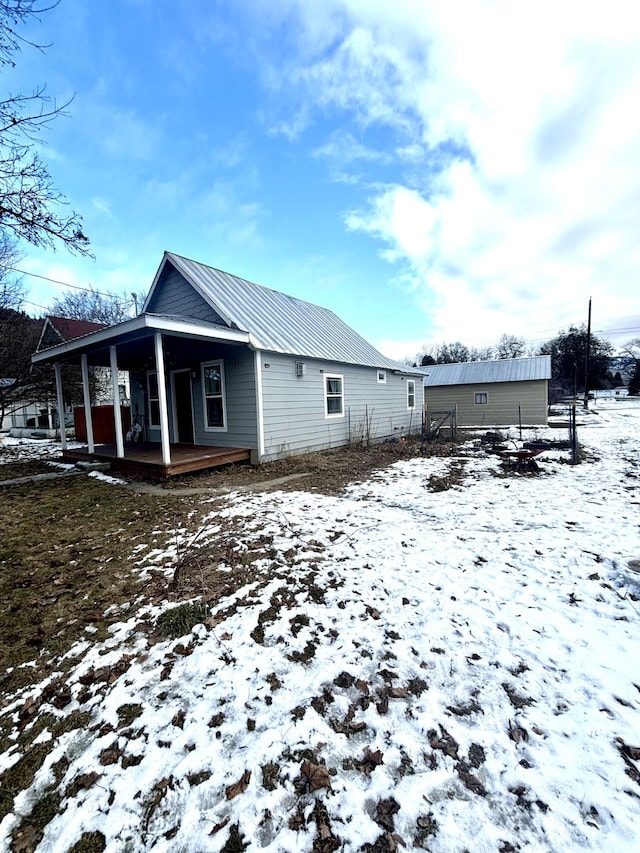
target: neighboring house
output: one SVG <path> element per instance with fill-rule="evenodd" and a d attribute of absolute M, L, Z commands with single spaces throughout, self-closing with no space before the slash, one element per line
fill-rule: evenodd
<path fill-rule="evenodd" d="M 38 351 L 72 340 L 78 339 L 101 329 L 107 328 L 105 324 L 87 321 L 54 316 L 49 316 L 45 317 L 38 347 Z"/>
<path fill-rule="evenodd" d="M 54 435 L 59 425 L 56 407 L 49 402 L 30 402 L 26 400 L 13 400 L 0 425 L 0 431 L 10 432 L 12 436 L 30 435 L 35 431 L 40 432 L 45 431 L 47 435 Z M 12 384 L 12 379 L 0 379 L 0 387 Z"/>
<path fill-rule="evenodd" d="M 132 422 L 143 427 L 142 437 L 160 448 L 165 473 L 170 473 L 174 445 L 244 449 L 255 463 L 346 444 L 403 435 L 421 429 L 421 372 L 386 358 L 329 310 L 170 253 L 165 253 L 140 315 L 77 340 L 53 346 L 33 356 L 34 362 L 54 363 L 58 378 L 64 363 L 81 363 L 84 372 L 91 366 L 109 366 L 113 374 L 127 369 L 131 379 Z M 125 458 L 127 445 L 116 433 L 117 458 Z"/>
<path fill-rule="evenodd" d="M 42 399 L 30 400 L 25 399 L 13 401 L 3 420 L 2 429 L 10 431 L 13 436 L 29 436 L 36 432 L 40 435 L 55 437 L 60 426 L 58 415 L 58 407 L 55 399 L 46 398 L 43 391 Z M 43 324 L 37 349 L 54 346 L 59 343 L 76 339 L 106 327 L 102 324 L 51 316 L 43 320 L 33 321 Z M 68 428 L 73 425 L 72 405 L 66 404 L 63 409 L 65 422 Z M 0 380 L 0 384 L 4 382 L 11 382 L 11 380 Z"/>
<path fill-rule="evenodd" d="M 89 321 L 53 316 L 49 315 L 45 319 L 38 347 L 38 352 L 61 343 L 82 338 L 99 330 L 109 328 L 106 324 Z M 92 390 L 92 401 L 97 404 L 113 403 L 113 391 L 111 385 L 111 378 L 109 370 L 102 367 L 95 367 L 91 370 L 93 375 Z M 119 371 L 118 383 L 119 387 L 119 398 L 121 403 L 128 402 L 130 393 L 129 384 L 129 377 L 127 371 Z"/>
<path fill-rule="evenodd" d="M 514 425 L 546 425 L 548 420 L 548 383 L 551 376 L 551 358 L 547 355 L 534 357 L 434 365 L 424 368 L 424 383 L 425 405 L 428 413 L 451 410 L 455 410 L 458 427 L 475 426 L 488 427 Z"/>

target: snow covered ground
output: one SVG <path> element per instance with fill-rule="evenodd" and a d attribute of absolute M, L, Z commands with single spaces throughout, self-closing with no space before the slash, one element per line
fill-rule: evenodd
<path fill-rule="evenodd" d="M 60 785 L 62 811 L 48 825 L 38 851 L 68 851 L 84 833 L 102 832 L 106 851 L 284 851 L 393 851 L 406 846 L 435 851 L 637 851 L 640 847 L 640 665 L 639 661 L 640 531 L 640 401 L 632 398 L 595 402 L 578 436 L 587 457 L 579 466 L 566 465 L 567 453 L 546 453 L 539 476 L 505 475 L 497 458 L 483 455 L 472 441 L 453 459 L 415 459 L 401 462 L 335 497 L 300 491 L 234 495 L 202 504 L 203 528 L 196 547 L 221 537 L 230 521 L 244 529 L 242 548 L 254 555 L 251 582 L 212 609 L 209 620 L 181 639 L 157 641 L 143 627 L 164 608 L 129 610 L 107 644 L 86 643 L 72 651 L 73 668 L 65 683 L 72 700 L 57 708 L 55 678 L 41 687 L 51 698 L 38 709 L 57 716 L 91 710 L 91 723 L 58 738 L 30 788 L 16 798 L 14 811 L 0 824 L 0 844 L 4 844 L 51 780 L 52 768 L 64 755 L 70 764 Z M 147 549 L 138 556 L 140 571 L 170 566 L 176 555 Z M 16 732 L 27 700 L 24 694 L 14 702 Z M 19 760 L 18 748 L 0 758 L 0 770 Z M 453 472 L 454 487 L 441 489 Z"/>

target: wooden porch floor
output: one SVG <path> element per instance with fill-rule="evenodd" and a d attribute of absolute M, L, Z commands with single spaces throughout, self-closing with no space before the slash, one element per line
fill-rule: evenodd
<path fill-rule="evenodd" d="M 174 444 L 170 446 L 171 463 L 167 465 L 163 464 L 160 444 L 142 443 L 134 445 L 125 445 L 124 458 L 118 458 L 115 445 L 96 445 L 91 455 L 86 447 L 63 450 L 63 461 L 95 461 L 111 463 L 112 470 L 153 479 L 163 479 L 185 473 L 199 471 L 232 463 L 250 461 L 251 451 L 243 448 L 216 447 L 186 444 Z"/>

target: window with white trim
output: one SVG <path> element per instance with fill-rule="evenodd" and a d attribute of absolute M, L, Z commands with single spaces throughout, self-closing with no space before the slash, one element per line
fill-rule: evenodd
<path fill-rule="evenodd" d="M 407 409 L 411 410 L 415 408 L 415 380 L 409 379 L 411 380 L 407 380 Z"/>
<path fill-rule="evenodd" d="M 149 408 L 149 427 L 160 428 L 160 410 L 158 384 L 158 379 L 156 370 L 147 374 L 147 385 Z"/>
<path fill-rule="evenodd" d="M 377 383 L 381 384 L 385 384 L 386 382 L 386 371 L 384 370 L 378 370 L 377 373 Z"/>
<path fill-rule="evenodd" d="M 324 374 L 325 404 L 325 417 L 340 417 L 344 416 L 344 389 L 343 376 L 335 374 Z"/>
<path fill-rule="evenodd" d="M 487 392 L 475 392 L 474 397 L 474 403 L 477 405 L 481 405 L 488 404 L 488 396 Z"/>
<path fill-rule="evenodd" d="M 201 365 L 204 420 L 205 430 L 214 431 L 226 430 L 226 407 L 224 381 L 224 369 L 222 361 L 206 362 Z"/>

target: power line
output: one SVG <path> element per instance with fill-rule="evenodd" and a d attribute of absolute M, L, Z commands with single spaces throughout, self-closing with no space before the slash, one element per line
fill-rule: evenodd
<path fill-rule="evenodd" d="M 89 287 L 85 287 L 73 284 L 42 275 L 11 267 L 4 267 L 2 268 L 19 274 L 33 277 L 70 288 L 81 291 L 95 294 L 109 298 L 113 297 L 114 293 L 100 291 L 96 289 L 90 284 Z M 28 303 L 32 305 L 36 303 Z M 133 305 L 133 300 L 130 301 Z M 43 306 L 35 306 L 38 307 L 45 307 Z M 117 298 L 122 298 L 118 296 Z"/>

